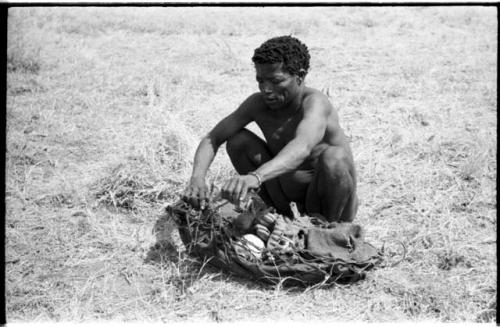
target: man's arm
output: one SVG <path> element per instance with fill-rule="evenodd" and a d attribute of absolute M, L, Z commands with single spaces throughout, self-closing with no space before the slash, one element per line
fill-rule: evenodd
<path fill-rule="evenodd" d="M 209 168 L 214 159 L 218 149 L 222 144 L 253 120 L 251 110 L 255 103 L 255 95 L 252 95 L 240 105 L 238 109 L 220 121 L 207 135 L 203 137 L 197 149 L 195 154 L 192 175 L 189 184 L 182 197 L 196 207 L 199 207 L 202 201 L 208 202 L 208 189 L 205 183 L 205 178 Z"/>
<path fill-rule="evenodd" d="M 326 129 L 328 120 L 331 113 L 331 105 L 328 100 L 321 97 L 308 97 L 304 103 L 304 115 L 302 120 L 298 126 L 294 138 L 271 160 L 259 167 L 255 172 L 260 175 L 263 181 L 269 180 L 288 172 L 295 170 L 310 156 L 311 152 L 316 145 L 320 143 L 324 136 Z"/>

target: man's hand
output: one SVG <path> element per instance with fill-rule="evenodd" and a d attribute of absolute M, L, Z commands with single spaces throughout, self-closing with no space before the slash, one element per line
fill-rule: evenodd
<path fill-rule="evenodd" d="M 208 188 L 206 184 L 203 180 L 191 180 L 190 183 L 184 191 L 181 197 L 183 201 L 190 203 L 194 208 L 199 209 L 204 209 L 208 203 L 210 193 Z"/>
<path fill-rule="evenodd" d="M 232 203 L 239 207 L 243 202 L 244 204 L 250 190 L 259 188 L 259 181 L 256 176 L 250 175 L 239 175 L 229 179 L 224 185 L 221 190 L 221 197 L 228 200 Z"/>

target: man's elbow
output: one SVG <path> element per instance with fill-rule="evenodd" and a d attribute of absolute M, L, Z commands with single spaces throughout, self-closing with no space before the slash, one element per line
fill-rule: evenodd
<path fill-rule="evenodd" d="M 224 141 L 222 140 L 214 134 L 210 132 L 203 136 L 200 142 L 211 146 L 215 149 L 218 149 L 222 144 Z"/>

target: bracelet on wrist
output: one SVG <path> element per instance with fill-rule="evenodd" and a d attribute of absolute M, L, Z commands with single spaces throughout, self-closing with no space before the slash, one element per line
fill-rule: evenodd
<path fill-rule="evenodd" d="M 262 184 L 262 178 L 257 172 L 253 171 L 253 172 L 248 173 L 248 175 L 251 175 L 257 178 L 258 182 L 258 188 L 259 186 L 259 189 Z"/>

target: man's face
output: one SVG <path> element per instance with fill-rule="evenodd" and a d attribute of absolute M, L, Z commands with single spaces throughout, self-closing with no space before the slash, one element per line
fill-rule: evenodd
<path fill-rule="evenodd" d="M 298 76 L 292 75 L 282 68 L 283 63 L 275 63 L 271 64 L 255 64 L 256 72 L 256 77 L 260 91 L 264 98 L 264 101 L 271 110 L 276 110 L 286 106 L 298 95 L 300 90 L 298 80 L 299 80 Z"/>

